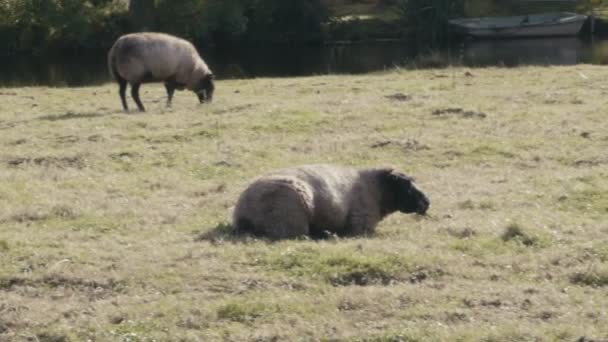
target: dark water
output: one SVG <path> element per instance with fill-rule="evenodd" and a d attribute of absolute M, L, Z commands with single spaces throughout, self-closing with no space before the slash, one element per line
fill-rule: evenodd
<path fill-rule="evenodd" d="M 203 56 L 220 79 L 231 78 L 274 77 L 315 75 L 320 74 L 365 73 L 387 69 L 415 65 L 421 67 L 440 64 L 463 65 L 472 67 L 534 65 L 571 65 L 579 63 L 608 64 L 608 40 L 598 40 L 592 41 L 575 37 L 571 38 L 477 41 L 473 40 L 456 42 L 432 53 L 427 49 L 418 49 L 401 42 L 342 45 L 333 45 L 317 47 L 277 47 L 251 48 L 228 51 L 202 51 Z M 34 86 L 39 85 L 62 86 L 76 86 L 93 85 L 111 81 L 108 74 L 105 52 L 47 58 L 34 57 L 8 58 L 0 58 L 0 86 Z"/>

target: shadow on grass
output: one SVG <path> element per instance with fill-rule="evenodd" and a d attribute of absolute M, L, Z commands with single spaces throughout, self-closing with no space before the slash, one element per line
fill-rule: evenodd
<path fill-rule="evenodd" d="M 227 242 L 236 243 L 244 243 L 249 242 L 255 240 L 259 240 L 259 238 L 250 234 L 239 232 L 229 223 L 224 222 L 220 222 L 214 227 L 209 230 L 199 233 L 194 237 L 194 241 L 200 242 L 201 241 L 207 241 L 216 244 Z"/>
<path fill-rule="evenodd" d="M 207 241 L 216 244 L 228 242 L 235 243 L 244 243 L 256 241 L 262 241 L 270 243 L 281 241 L 281 239 L 274 239 L 261 235 L 257 235 L 250 232 L 237 230 L 229 223 L 221 222 L 209 230 L 196 234 L 193 241 Z M 312 232 L 310 236 L 303 236 L 284 240 L 301 241 L 335 240 L 339 240 L 339 237 L 328 232 Z"/>
<path fill-rule="evenodd" d="M 39 120 L 54 121 L 58 121 L 76 119 L 96 118 L 98 117 L 107 116 L 107 113 L 80 113 L 68 112 L 64 114 L 56 114 L 58 115 L 53 114 L 42 116 L 38 118 Z"/>
<path fill-rule="evenodd" d="M 20 157 L 10 158 L 0 162 L 6 164 L 7 166 L 15 168 L 25 166 L 56 167 L 57 168 L 64 169 L 73 168 L 78 169 L 82 169 L 86 167 L 86 158 L 82 156 L 75 156 L 57 157 L 53 156 L 33 157 L 35 158 L 27 157 Z"/>

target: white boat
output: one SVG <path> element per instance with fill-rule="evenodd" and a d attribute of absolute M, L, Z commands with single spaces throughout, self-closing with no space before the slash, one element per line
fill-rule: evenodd
<path fill-rule="evenodd" d="M 550 12 L 548 13 L 503 17 L 463 18 L 449 20 L 449 23 L 458 33 L 475 37 L 490 38 L 542 37 L 553 36 L 570 36 L 577 35 L 588 16 L 569 12 Z"/>

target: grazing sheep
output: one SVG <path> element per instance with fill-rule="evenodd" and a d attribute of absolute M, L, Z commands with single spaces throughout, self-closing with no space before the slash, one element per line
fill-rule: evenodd
<path fill-rule="evenodd" d="M 316 237 L 325 236 L 327 232 L 339 235 L 355 235 L 372 233 L 379 222 L 388 215 L 394 212 L 425 214 L 429 206 L 429 199 L 412 184 L 413 179 L 391 168 L 369 169 L 356 169 L 327 165 L 306 165 L 301 167 L 279 170 L 256 179 L 241 195 L 236 205 L 233 217 L 233 224 L 237 232 L 248 232 L 257 235 L 264 235 L 274 239 L 290 238 L 305 235 Z"/>
<path fill-rule="evenodd" d="M 201 103 L 212 100 L 214 89 L 214 76 L 212 72 L 201 58 L 193 45 L 187 41 L 167 34 L 157 33 L 134 33 L 121 36 L 114 44 L 108 54 L 108 63 L 111 75 L 119 83 L 119 92 L 124 110 L 128 111 L 128 107 L 125 96 L 127 83 L 131 83 L 131 94 L 140 111 L 146 111 L 139 97 L 139 90 L 141 83 L 152 82 L 164 82 L 168 96 L 167 105 L 170 106 L 175 89 L 182 90 L 186 88 L 196 93 Z"/>

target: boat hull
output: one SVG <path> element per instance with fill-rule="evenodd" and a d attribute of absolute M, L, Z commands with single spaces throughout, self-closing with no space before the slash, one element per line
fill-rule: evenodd
<path fill-rule="evenodd" d="M 583 15 L 574 14 L 570 16 L 557 16 L 552 20 L 548 15 L 507 17 L 487 18 L 461 19 L 450 20 L 450 25 L 454 28 L 456 32 L 465 35 L 481 38 L 506 38 L 529 37 L 544 37 L 573 36 L 578 34 L 582 27 L 587 17 Z"/>

